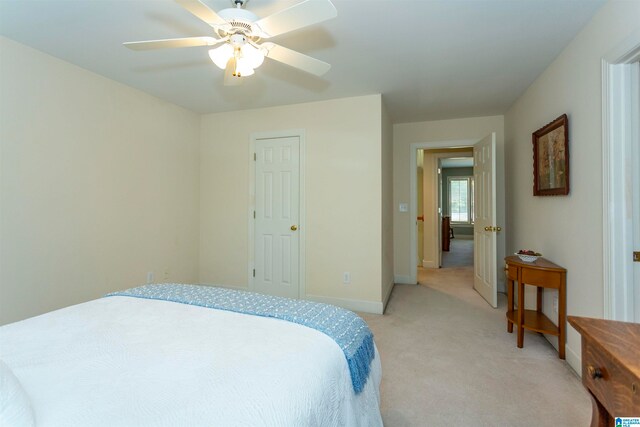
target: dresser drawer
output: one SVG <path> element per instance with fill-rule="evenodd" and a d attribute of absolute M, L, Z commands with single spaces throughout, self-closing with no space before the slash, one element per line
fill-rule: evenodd
<path fill-rule="evenodd" d="M 640 415 L 640 382 L 612 360 L 607 352 L 583 337 L 582 348 L 582 382 L 605 407 L 612 416 L 632 417 Z"/>
<path fill-rule="evenodd" d="M 556 272 L 544 271 L 526 268 L 522 268 L 522 281 L 524 284 L 542 286 L 546 288 L 554 288 L 559 289 L 561 283 L 562 273 Z"/>

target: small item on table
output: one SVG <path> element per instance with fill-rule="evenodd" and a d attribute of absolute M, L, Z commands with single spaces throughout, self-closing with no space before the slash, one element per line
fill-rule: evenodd
<path fill-rule="evenodd" d="M 529 262 L 534 262 L 543 254 L 534 251 L 532 250 L 519 250 L 516 254 L 522 261 Z"/>

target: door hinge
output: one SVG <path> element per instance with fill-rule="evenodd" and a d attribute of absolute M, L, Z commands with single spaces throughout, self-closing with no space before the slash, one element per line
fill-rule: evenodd
<path fill-rule="evenodd" d="M 253 156 L 254 160 L 255 162 L 257 159 L 257 155 L 255 152 Z"/>
<path fill-rule="evenodd" d="M 634 251 L 633 254 L 633 261 L 636 262 L 640 262 L 640 251 Z"/>
<path fill-rule="evenodd" d="M 253 269 L 253 277 L 255 277 L 255 273 L 256 273 L 255 269 Z"/>
<path fill-rule="evenodd" d="M 253 213 L 253 217 L 255 220 L 256 216 L 256 212 L 254 209 Z"/>

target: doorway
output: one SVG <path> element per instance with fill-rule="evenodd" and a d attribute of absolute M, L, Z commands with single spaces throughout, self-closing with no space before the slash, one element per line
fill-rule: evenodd
<path fill-rule="evenodd" d="M 418 236 L 417 203 L 418 149 L 467 149 L 473 146 L 474 164 L 481 165 L 474 178 L 476 191 L 474 205 L 475 213 L 474 234 L 474 266 L 473 270 L 474 288 L 493 307 L 497 307 L 498 273 L 498 253 L 504 254 L 504 238 L 498 238 L 501 227 L 496 224 L 497 198 L 503 195 L 496 192 L 496 136 L 495 132 L 480 140 L 442 141 L 410 144 L 410 195 L 409 214 L 412 219 L 410 237 L 411 283 L 417 283 L 418 269 L 416 265 Z M 424 235 L 438 236 L 438 239 L 432 239 L 432 255 L 441 253 L 439 244 L 441 230 L 439 218 L 442 212 L 438 210 L 435 221 L 427 211 L 429 206 L 438 206 L 438 196 L 431 194 L 431 200 L 425 200 L 424 225 Z M 433 264 L 423 263 L 425 267 L 439 268 L 440 260 L 434 255 L 431 260 L 425 246 L 424 254 L 425 260 Z M 429 166 L 423 158 L 425 175 Z"/>
<path fill-rule="evenodd" d="M 443 236 L 443 217 L 450 217 L 448 192 L 442 188 L 448 184 L 445 178 L 443 183 L 443 161 L 453 158 L 458 158 L 457 162 L 471 165 L 472 171 L 473 159 L 473 149 L 470 145 L 466 147 L 423 149 L 417 149 L 416 203 L 417 215 L 417 266 L 425 268 L 438 268 L 442 267 L 443 245 L 449 235 L 449 230 Z M 458 206 L 465 209 L 468 218 L 456 217 L 454 227 L 461 228 L 463 221 L 467 223 L 461 233 L 473 236 L 473 223 L 468 221 L 470 217 L 469 211 L 473 205 L 472 201 L 467 200 L 465 206 Z M 455 210 L 458 216 L 463 215 L 461 211 Z M 455 163 L 445 163 L 445 165 L 455 165 Z"/>
<path fill-rule="evenodd" d="M 442 214 L 442 225 L 440 251 L 441 249 L 440 268 L 449 268 L 473 267 L 474 259 L 473 255 L 474 193 L 474 176 L 472 151 L 467 153 L 462 153 L 458 156 L 447 157 L 439 159 L 439 210 Z"/>

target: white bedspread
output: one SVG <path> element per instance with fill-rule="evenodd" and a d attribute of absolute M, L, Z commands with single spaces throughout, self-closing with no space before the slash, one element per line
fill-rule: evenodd
<path fill-rule="evenodd" d="M 285 321 L 162 301 L 123 297 L 107 297 L 0 327 L 0 356 L 19 380 L 30 399 L 38 426 L 381 426 L 379 407 L 380 361 L 377 351 L 367 385 L 360 395 L 354 394 L 345 356 L 333 340 L 318 331 Z"/>

